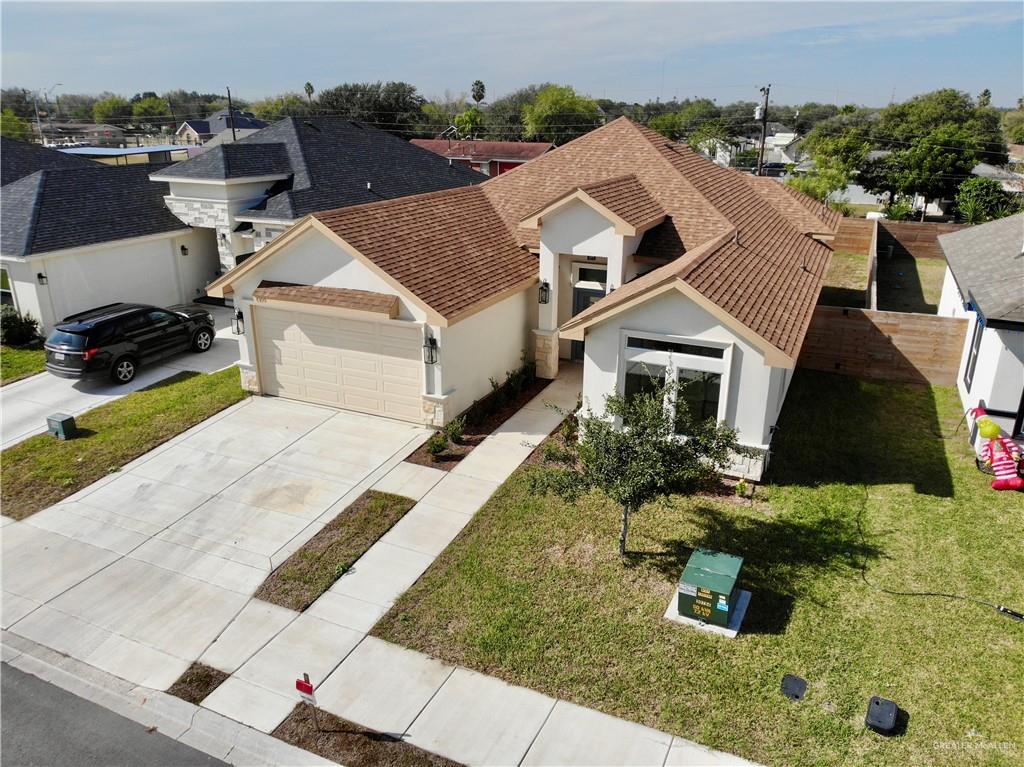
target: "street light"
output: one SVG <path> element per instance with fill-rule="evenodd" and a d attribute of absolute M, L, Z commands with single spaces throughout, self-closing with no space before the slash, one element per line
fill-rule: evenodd
<path fill-rule="evenodd" d="M 48 125 L 52 135 L 52 116 L 50 112 L 48 100 L 50 94 L 55 88 L 64 85 L 61 83 L 56 83 L 44 91 L 44 102 L 47 112 Z M 33 97 L 35 111 L 37 131 L 38 131 L 41 143 L 45 146 L 46 142 L 42 132 L 38 109 L 38 91 Z"/>

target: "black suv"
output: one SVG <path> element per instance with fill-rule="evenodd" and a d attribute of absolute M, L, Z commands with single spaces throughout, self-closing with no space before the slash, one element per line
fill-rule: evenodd
<path fill-rule="evenodd" d="M 140 304 L 114 303 L 66 317 L 50 334 L 45 344 L 47 370 L 59 377 L 85 379 L 110 377 L 115 383 L 127 383 L 134 379 L 137 367 L 189 349 L 205 353 L 212 345 L 215 333 L 212 317 L 208 311 L 197 307 L 176 307 L 165 309 Z"/>

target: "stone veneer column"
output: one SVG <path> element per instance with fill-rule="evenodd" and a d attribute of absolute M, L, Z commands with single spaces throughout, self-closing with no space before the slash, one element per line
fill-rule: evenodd
<path fill-rule="evenodd" d="M 448 397 L 442 396 L 423 395 L 423 421 L 425 425 L 439 428 L 445 426 L 445 402 Z"/>
<path fill-rule="evenodd" d="M 557 378 L 559 366 L 559 338 L 557 330 L 549 330 L 534 329 L 533 333 L 534 345 L 534 359 L 536 363 L 536 374 L 539 378 L 551 380 Z"/>
<path fill-rule="evenodd" d="M 241 383 L 241 387 L 245 390 L 257 395 L 262 394 L 258 374 L 255 368 L 251 366 L 247 366 L 239 365 Z"/>

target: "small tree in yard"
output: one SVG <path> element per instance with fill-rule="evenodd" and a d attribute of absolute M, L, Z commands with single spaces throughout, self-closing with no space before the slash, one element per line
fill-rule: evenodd
<path fill-rule="evenodd" d="M 735 430 L 709 419 L 703 420 L 694 417 L 686 406 L 685 391 L 677 384 L 652 378 L 650 390 L 627 397 L 616 392 L 605 398 L 605 415 L 588 414 L 580 419 L 581 440 L 578 449 L 582 485 L 601 490 L 623 508 L 619 548 L 620 555 L 625 555 L 631 515 L 647 503 L 672 492 L 691 492 L 718 480 L 723 469 L 729 465 L 732 454 L 744 452 L 737 442 Z"/>

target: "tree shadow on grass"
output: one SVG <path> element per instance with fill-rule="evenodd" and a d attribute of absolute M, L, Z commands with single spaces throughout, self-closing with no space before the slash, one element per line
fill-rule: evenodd
<path fill-rule="evenodd" d="M 685 512 L 693 517 L 698 529 L 691 540 L 669 539 L 663 541 L 665 551 L 628 553 L 626 560 L 627 566 L 650 568 L 672 583 L 677 581 L 695 547 L 700 547 L 742 556 L 744 560 L 737 586 L 752 592 L 752 598 L 741 631 L 750 634 L 779 634 L 785 629 L 797 598 L 813 600 L 810 586 L 824 574 L 847 572 L 881 556 L 883 550 L 865 541 L 859 528 L 856 514 L 800 519 L 760 517 L 736 514 L 729 510 L 709 505 L 701 505 Z"/>
<path fill-rule="evenodd" d="M 923 385 L 864 380 L 853 377 L 800 369 L 793 379 L 772 445 L 772 457 L 767 477 L 771 484 L 809 486 L 837 483 L 856 485 L 912 484 L 918 493 L 941 497 L 953 497 L 953 483 L 932 388 Z"/>

